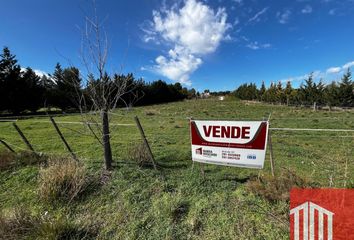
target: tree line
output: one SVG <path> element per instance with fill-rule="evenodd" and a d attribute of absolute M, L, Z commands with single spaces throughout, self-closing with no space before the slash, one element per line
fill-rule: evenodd
<path fill-rule="evenodd" d="M 244 100 L 254 100 L 272 103 L 291 105 L 313 105 L 314 103 L 317 105 L 325 105 L 331 107 L 335 106 L 344 107 L 354 107 L 354 81 L 353 83 L 350 68 L 343 75 L 340 81 L 333 81 L 329 84 L 324 84 L 322 80 L 315 82 L 312 72 L 304 81 L 299 88 L 293 88 L 291 83 L 289 80 L 284 86 L 282 82 L 272 83 L 267 89 L 263 80 L 261 87 L 258 89 L 255 83 L 243 84 L 234 91 L 234 95 L 238 98 Z"/>
<path fill-rule="evenodd" d="M 13 114 L 20 114 L 27 111 L 35 112 L 42 108 L 57 108 L 63 111 L 77 111 L 80 105 L 79 101 L 85 101 L 85 106 L 89 107 L 92 102 L 90 102 L 89 91 L 90 87 L 99 81 L 91 74 L 84 80 L 78 68 L 74 67 L 68 67 L 64 68 L 57 62 L 53 74 L 39 76 L 32 68 L 28 67 L 25 69 L 19 65 L 15 55 L 10 52 L 9 48 L 5 47 L 0 55 L 0 112 L 5 112 Z M 119 107 L 127 106 L 127 107 L 176 101 L 195 97 L 197 93 L 194 89 L 189 89 L 182 87 L 181 83 L 167 84 L 165 81 L 159 80 L 149 83 L 140 78 L 135 78 L 133 74 L 114 74 L 112 77 L 105 73 L 105 79 L 114 81 L 107 81 L 107 84 L 116 84 L 118 92 L 118 87 L 121 82 L 125 82 L 125 93 L 121 98 L 118 104 Z"/>

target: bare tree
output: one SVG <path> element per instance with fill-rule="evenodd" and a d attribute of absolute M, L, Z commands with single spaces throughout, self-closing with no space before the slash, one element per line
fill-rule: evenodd
<path fill-rule="evenodd" d="M 93 1 L 93 8 L 94 12 L 93 17 L 85 16 L 85 26 L 81 29 L 82 35 L 81 54 L 80 52 L 81 59 L 86 70 L 86 74 L 82 77 L 86 80 L 86 85 L 83 91 L 78 88 L 75 101 L 80 110 L 84 122 L 89 130 L 103 147 L 105 166 L 108 170 L 112 168 L 112 153 L 110 141 L 110 117 L 109 113 L 116 108 L 120 102 L 128 106 L 131 104 L 124 101 L 123 96 L 128 93 L 133 96 L 133 101 L 137 101 L 140 95 L 131 88 L 132 83 L 126 76 L 117 74 L 109 75 L 106 68 L 109 49 L 109 45 L 106 33 L 103 27 L 103 22 L 99 21 L 95 1 Z"/>

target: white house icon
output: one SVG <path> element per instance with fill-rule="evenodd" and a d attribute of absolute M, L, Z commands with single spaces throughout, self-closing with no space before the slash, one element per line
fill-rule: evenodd
<path fill-rule="evenodd" d="M 300 220 L 300 211 L 303 210 L 303 240 L 315 240 L 315 209 L 318 213 L 318 240 L 324 240 L 324 215 L 328 216 L 327 217 L 327 240 L 332 240 L 333 230 L 333 215 L 335 214 L 322 207 L 318 205 L 311 202 L 306 202 L 290 210 L 290 215 L 294 215 L 294 227 L 293 225 L 294 233 L 294 240 L 300 240 L 300 226 L 299 228 Z"/>

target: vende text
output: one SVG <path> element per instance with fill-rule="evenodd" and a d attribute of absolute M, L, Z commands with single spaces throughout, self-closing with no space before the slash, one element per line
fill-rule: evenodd
<path fill-rule="evenodd" d="M 249 139 L 250 137 L 250 127 L 246 126 L 245 127 L 229 126 L 203 126 L 204 133 L 206 137 L 210 137 L 210 135 L 215 138 L 234 138 Z"/>

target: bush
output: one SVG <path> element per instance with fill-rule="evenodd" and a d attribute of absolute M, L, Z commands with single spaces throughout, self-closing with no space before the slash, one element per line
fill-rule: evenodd
<path fill-rule="evenodd" d="M 40 219 L 32 216 L 27 213 L 29 212 L 23 209 L 25 208 L 17 208 L 11 217 L 5 217 L 4 215 L 0 215 L 0 236 L 4 239 L 17 239 L 24 238 L 24 236 L 27 236 L 31 234 L 38 226 Z"/>
<path fill-rule="evenodd" d="M 38 164 L 42 162 L 46 161 L 46 156 L 42 155 L 36 155 L 35 153 L 28 151 L 24 151 L 17 153 L 13 153 L 9 151 L 3 151 L 1 152 L 0 153 L 0 170 L 7 170 L 13 167 L 18 166 L 24 166 Z"/>
<path fill-rule="evenodd" d="M 35 215 L 31 214 L 26 208 L 19 207 L 14 210 L 13 215 L 7 216 L 0 214 L 0 238 L 9 240 L 28 239 L 94 239 L 97 235 L 98 229 L 92 228 L 88 229 L 88 228 L 78 226 L 67 218 L 62 216 L 50 216 L 49 214 L 39 215 L 40 214 Z"/>
<path fill-rule="evenodd" d="M 1 152 L 0 153 L 0 170 L 7 170 L 13 166 L 15 164 L 16 160 L 16 155 L 8 151 L 3 151 Z"/>
<path fill-rule="evenodd" d="M 133 161 L 134 162 L 140 167 L 151 167 L 152 164 L 150 156 L 147 148 L 144 143 L 140 143 L 132 146 L 129 150 L 129 160 Z"/>
<path fill-rule="evenodd" d="M 17 164 L 23 166 L 39 164 L 47 161 L 47 156 L 42 154 L 40 154 L 38 155 L 30 151 L 23 151 L 19 153 L 18 152 L 16 159 L 17 157 Z"/>
<path fill-rule="evenodd" d="M 152 116 L 157 115 L 160 113 L 156 110 L 152 109 L 150 110 L 146 110 L 145 113 L 146 116 Z"/>
<path fill-rule="evenodd" d="M 289 170 L 286 170 L 281 172 L 280 176 L 273 177 L 269 175 L 265 175 L 252 179 L 247 182 L 246 186 L 248 190 L 255 194 L 263 197 L 270 201 L 285 200 L 289 200 L 290 190 L 294 187 L 299 187 L 301 188 L 314 186 L 314 184 L 305 179 L 301 178 L 294 173 Z"/>
<path fill-rule="evenodd" d="M 46 201 L 66 201 L 70 202 L 75 199 L 82 195 L 90 186 L 96 182 L 93 178 L 89 176 L 85 167 L 71 158 L 53 158 L 49 159 L 47 167 L 40 169 L 39 180 L 39 193 L 41 198 Z"/>

